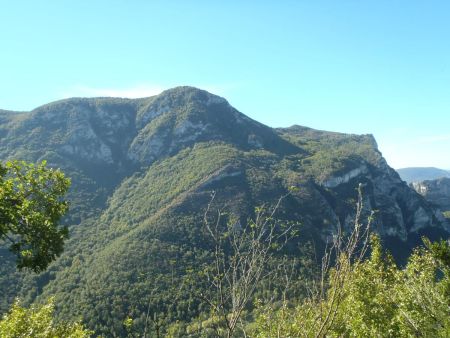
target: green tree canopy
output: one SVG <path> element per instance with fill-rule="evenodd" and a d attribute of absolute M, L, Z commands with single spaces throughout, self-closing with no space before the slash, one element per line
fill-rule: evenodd
<path fill-rule="evenodd" d="M 17 265 L 18 269 L 29 268 L 36 272 L 45 270 L 50 262 L 63 252 L 64 241 L 68 236 L 68 228 L 59 225 L 59 221 L 68 209 L 68 203 L 62 199 L 70 185 L 70 180 L 59 170 L 47 168 L 45 161 L 38 164 L 32 164 L 21 161 L 11 161 L 0 165 L 0 240 L 8 243 L 10 251 L 17 255 Z"/>
<path fill-rule="evenodd" d="M 367 260 L 351 265 L 345 283 L 335 286 L 332 279 L 334 270 L 329 276 L 327 293 L 319 300 L 307 298 L 294 307 L 289 307 L 287 303 L 278 309 L 268 306 L 256 320 L 255 337 L 273 337 L 277 336 L 290 337 L 434 337 L 450 337 L 450 244 L 446 241 L 434 242 L 424 239 L 425 246 L 416 248 L 403 269 L 397 266 L 390 255 L 383 251 L 378 237 L 372 236 L 371 247 L 373 252 Z M 342 300 L 335 309 L 336 313 L 334 319 L 325 332 L 317 334 L 324 320 L 322 309 L 330 307 L 333 300 L 330 296 L 336 292 L 342 293 Z"/>
<path fill-rule="evenodd" d="M 9 312 L 5 314 L 0 322 L 0 337 L 6 338 L 25 337 L 52 338 L 57 338 L 61 337 L 70 338 L 85 338 L 90 337 L 91 331 L 86 330 L 81 323 L 55 323 L 53 318 L 54 306 L 52 299 L 47 304 L 40 306 L 33 306 L 29 309 L 20 306 L 18 301 L 16 301 Z"/>

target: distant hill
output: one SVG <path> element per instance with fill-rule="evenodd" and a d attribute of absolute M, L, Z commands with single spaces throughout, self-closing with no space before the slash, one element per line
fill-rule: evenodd
<path fill-rule="evenodd" d="M 408 183 L 425 181 L 426 180 L 432 180 L 441 178 L 446 177 L 450 177 L 450 171 L 432 167 L 407 167 L 409 168 L 396 169 L 402 179 Z"/>
<path fill-rule="evenodd" d="M 67 320 L 80 319 L 99 334 L 110 337 L 125 336 L 123 321 L 128 317 L 135 319 L 134 326 L 142 328 L 150 315 L 165 326 L 187 324 L 212 315 L 198 295 L 208 291 L 202 269 L 211 262 L 212 248 L 203 223 L 203 215 L 214 191 L 216 197 L 214 207 L 233 215 L 244 225 L 254 214 L 255 207 L 274 204 L 283 195 L 290 193 L 282 202 L 275 218 L 298 224 L 299 238 L 287 248 L 286 259 L 297 262 L 305 257 L 305 242 L 313 239 L 318 249 L 314 254 L 321 255 L 320 244 L 341 229 L 352 225 L 358 184 L 363 183 L 365 211 L 377 210 L 374 228 L 396 255 L 404 254 L 418 243 L 421 235 L 448 236 L 447 230 L 438 219 L 433 206 L 406 184 L 386 162 L 371 135 L 355 135 L 315 130 L 302 126 L 274 129 L 251 119 L 232 107 L 225 99 L 192 87 L 177 87 L 152 97 L 138 99 L 100 98 L 73 98 L 47 104 L 29 112 L 16 113 L 0 110 L 0 159 L 47 160 L 51 166 L 59 167 L 73 180 L 69 196 L 70 212 L 65 220 L 72 233 L 61 257 L 42 274 L 18 273 L 7 249 L 0 247 L 0 311 L 6 309 L 16 296 L 26 303 L 40 302 L 53 295 L 59 317 Z M 266 289 L 258 285 L 260 296 Z"/>

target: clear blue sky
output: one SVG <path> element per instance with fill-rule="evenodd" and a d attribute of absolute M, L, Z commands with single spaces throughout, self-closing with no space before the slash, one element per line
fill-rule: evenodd
<path fill-rule="evenodd" d="M 336 0 L 284 1 L 140 1 L 136 0 L 18 1 L 0 0 L 0 109 L 29 110 L 47 102 L 70 96 L 148 96 L 177 85 L 193 85 L 226 97 L 234 107 L 253 118 L 274 127 L 298 124 L 320 129 L 354 133 L 373 133 L 377 139 L 381 150 L 391 165 L 396 168 L 410 166 L 435 166 L 450 169 L 450 1 L 359 1 Z"/>

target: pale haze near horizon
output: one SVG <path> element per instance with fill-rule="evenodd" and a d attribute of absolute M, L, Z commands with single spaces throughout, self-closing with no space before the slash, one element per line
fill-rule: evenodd
<path fill-rule="evenodd" d="M 154 95 L 165 89 L 180 85 L 192 85 L 223 96 L 236 108 L 245 114 L 272 127 L 284 127 L 297 124 L 319 129 L 351 133 L 374 135 L 384 156 L 392 167 L 432 166 L 450 170 L 450 113 L 450 46 L 447 42 L 450 31 L 448 16 L 450 4 L 444 1 L 420 1 L 334 2 L 328 1 L 244 2 L 232 1 L 222 4 L 213 4 L 203 1 L 182 2 L 112 1 L 42 1 L 38 3 L 4 2 L 0 14 L 0 38 L 2 49 L 0 56 L 0 109 L 29 110 L 54 100 L 74 96 L 106 96 L 139 97 Z"/>

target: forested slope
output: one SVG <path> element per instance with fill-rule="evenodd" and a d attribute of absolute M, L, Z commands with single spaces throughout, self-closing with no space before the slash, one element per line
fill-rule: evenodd
<path fill-rule="evenodd" d="M 419 195 L 404 183 L 382 157 L 372 136 L 333 133 L 296 126 L 278 129 L 269 128 L 241 114 L 224 99 L 192 87 L 178 87 L 153 97 L 134 100 L 106 98 L 87 99 L 77 98 L 54 102 L 26 113 L 0 112 L 0 157 L 4 160 L 13 158 L 34 161 L 47 159 L 50 165 L 60 167 L 73 180 L 69 197 L 71 209 L 64 222 L 70 226 L 71 234 L 63 255 L 45 272 L 39 275 L 17 271 L 6 250 L 1 249 L 0 288 L 3 311 L 17 295 L 27 303 L 44 301 L 54 295 L 57 314 L 66 319 L 83 319 L 88 327 L 106 335 L 124 335 L 123 319 L 134 318 L 136 327 L 143 326 L 149 312 L 166 328 L 179 322 L 187 324 L 208 313 L 208 308 L 198 295 L 208 291 L 207 282 L 201 275 L 202 269 L 211 262 L 212 248 L 203 224 L 203 214 L 215 191 L 214 207 L 236 216 L 243 225 L 254 213 L 255 206 L 274 204 L 281 196 L 285 196 L 275 216 L 279 219 L 296 223 L 300 234 L 281 254 L 293 262 L 301 253 L 307 262 L 320 252 L 320 245 L 340 227 L 347 228 L 352 224 L 358 183 L 363 183 L 365 210 L 379 210 L 373 227 L 394 250 L 394 254 L 402 259 L 416 243 L 422 233 L 431 236 L 448 235 L 439 214 Z M 304 250 L 311 241 L 317 244 L 317 252 Z M 261 285 L 258 290 L 259 296 L 271 288 Z M 300 275 L 303 268 L 300 262 L 296 269 Z"/>

